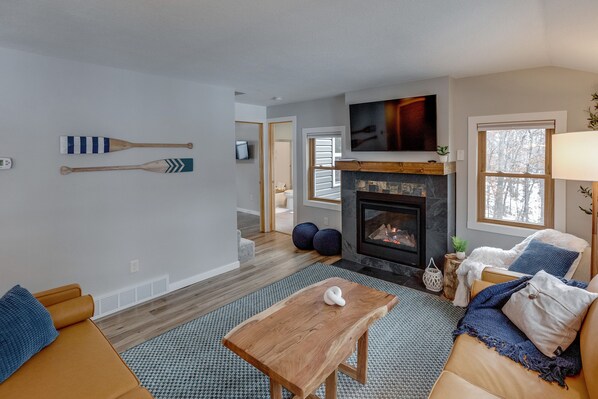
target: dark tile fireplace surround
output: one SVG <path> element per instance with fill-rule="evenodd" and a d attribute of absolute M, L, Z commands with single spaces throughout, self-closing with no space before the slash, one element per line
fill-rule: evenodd
<path fill-rule="evenodd" d="M 364 266 L 371 273 L 379 270 L 381 275 L 389 275 L 420 278 L 431 256 L 441 269 L 445 255 L 449 250 L 450 236 L 455 235 L 455 174 L 435 175 L 350 171 L 342 170 L 342 259 L 339 264 Z"/>

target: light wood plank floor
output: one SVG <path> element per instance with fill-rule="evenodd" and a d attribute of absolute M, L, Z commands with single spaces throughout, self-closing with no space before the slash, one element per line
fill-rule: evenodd
<path fill-rule="evenodd" d="M 235 300 L 292 274 L 316 262 L 332 263 L 338 260 L 340 256 L 328 257 L 322 256 L 314 251 L 300 251 L 293 246 L 290 235 L 274 232 L 252 234 L 246 237 L 256 242 L 256 257 L 252 260 L 242 264 L 240 268 L 176 291 L 159 298 L 96 321 L 96 323 L 118 351 L 121 352 L 159 335 L 173 328 L 210 312 Z"/>

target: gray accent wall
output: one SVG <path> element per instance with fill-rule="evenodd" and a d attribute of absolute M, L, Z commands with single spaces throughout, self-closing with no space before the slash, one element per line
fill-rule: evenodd
<path fill-rule="evenodd" d="M 341 212 L 304 205 L 303 200 L 304 193 L 303 178 L 305 171 L 305 150 L 302 144 L 302 129 L 333 126 L 346 126 L 348 119 L 348 108 L 345 104 L 343 95 L 318 100 L 272 106 L 267 109 L 268 119 L 292 116 L 297 116 L 297 135 L 294 142 L 294 154 L 296 158 L 297 178 L 294 184 L 293 192 L 297 215 L 297 224 L 308 220 L 322 228 L 327 227 L 341 229 Z M 325 225 L 324 218 L 328 218 L 328 226 Z"/>
<path fill-rule="evenodd" d="M 35 291 L 73 282 L 80 283 L 84 291 L 98 296 L 167 274 L 171 283 L 181 282 L 223 266 L 236 264 L 237 258 L 235 210 L 236 206 L 234 144 L 234 89 L 217 87 L 4 49 L 0 49 L 0 157 L 13 157 L 14 169 L 0 171 L 0 291 L 4 292 L 16 283 Z M 194 149 L 135 149 L 102 155 L 60 155 L 59 150 L 59 135 L 94 135 L 120 138 L 138 142 L 194 142 Z M 59 172 L 61 164 L 75 167 L 137 164 L 170 157 L 194 157 L 195 172 L 179 174 L 159 174 L 141 171 L 83 173 L 61 176 Z M 129 261 L 139 258 L 141 271 L 133 274 L 129 271 Z"/>
<path fill-rule="evenodd" d="M 587 108 L 592 105 L 591 94 L 598 90 L 598 74 L 553 67 L 515 71 L 454 80 L 452 93 L 453 115 L 453 125 L 455 148 L 467 150 L 467 141 L 468 117 L 473 116 L 567 110 L 567 131 L 587 130 Z M 484 245 L 490 245 L 509 249 L 524 238 L 467 229 L 467 163 L 473 160 L 467 159 L 457 163 L 457 234 L 468 240 L 470 249 Z M 580 185 L 589 183 L 569 181 L 567 185 L 566 231 L 591 242 L 591 217 L 581 212 L 578 205 L 588 206 L 589 201 L 576 191 Z"/>
<path fill-rule="evenodd" d="M 343 125 L 350 135 L 348 104 L 427 94 L 438 94 L 438 144 L 450 146 L 450 160 L 456 160 L 456 150 L 461 149 L 465 151 L 466 159 L 457 163 L 456 186 L 456 233 L 469 241 L 468 253 L 474 248 L 485 245 L 490 245 L 503 248 L 510 248 L 523 239 L 519 237 L 467 229 L 467 140 L 468 117 L 475 116 L 566 110 L 567 114 L 568 131 L 587 130 L 587 110 L 592 104 L 590 95 L 598 90 L 598 74 L 555 67 L 545 67 L 466 78 L 454 79 L 446 77 L 351 92 L 342 95 L 311 101 L 268 107 L 268 118 L 297 115 L 297 136 L 301 139 L 301 128 Z M 569 181 L 567 185 L 566 200 L 567 232 L 591 241 L 591 218 L 579 210 L 578 205 L 587 206 L 590 202 L 577 192 L 580 185 L 589 183 Z M 372 161 L 423 161 L 436 158 L 435 153 L 417 152 L 410 153 L 370 152 L 350 152 L 348 140 L 344 139 L 343 156 Z M 330 218 L 331 222 L 339 223 L 340 212 L 304 206 L 298 202 L 298 221 L 312 221 L 321 226 L 324 217 Z M 302 185 L 303 162 L 304 156 L 302 146 L 297 146 L 299 173 L 298 185 Z M 302 193 L 303 186 L 297 190 Z"/>

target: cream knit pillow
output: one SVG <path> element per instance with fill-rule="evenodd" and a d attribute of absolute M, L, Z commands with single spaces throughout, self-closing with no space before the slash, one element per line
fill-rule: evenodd
<path fill-rule="evenodd" d="M 503 306 L 502 311 L 530 340 L 544 355 L 553 358 L 566 350 L 576 337 L 588 309 L 598 295 L 579 288 L 566 285 L 557 278 L 541 270 L 529 281 L 526 287 L 513 294 L 507 303 Z"/>

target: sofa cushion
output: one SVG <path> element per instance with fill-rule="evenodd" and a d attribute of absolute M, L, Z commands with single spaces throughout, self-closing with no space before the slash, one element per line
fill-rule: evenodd
<path fill-rule="evenodd" d="M 523 332 L 544 355 L 553 358 L 559 355 L 569 347 L 576 337 L 589 307 L 598 295 L 579 288 L 567 285 L 560 280 L 541 270 L 528 282 L 527 286 L 512 295 L 502 309 L 503 313 Z"/>
<path fill-rule="evenodd" d="M 583 371 L 578 375 L 564 379 L 569 388 L 563 388 L 555 383 L 549 383 L 539 378 L 537 372 L 528 370 L 521 365 L 506 357 L 500 355 L 493 349 L 487 348 L 485 344 L 466 334 L 462 334 L 455 341 L 453 348 L 444 370 L 452 372 L 473 384 L 499 397 L 513 399 L 545 398 L 558 399 L 562 398 L 571 399 L 589 399 Z"/>
<path fill-rule="evenodd" d="M 58 335 L 49 313 L 39 301 L 27 290 L 17 285 L 8 291 L 0 300 L 0 384 L 9 377 L 30 358 L 55 340 Z"/>
<path fill-rule="evenodd" d="M 35 355 L 0 386 L 0 398 L 22 399 L 29 398 L 54 398 L 59 399 L 104 398 L 115 399 L 138 387 L 138 381 L 96 326 L 89 319 L 60 330 L 60 334 L 54 342 Z"/>
<path fill-rule="evenodd" d="M 472 384 L 464 379 L 451 372 L 443 371 L 434 386 L 429 396 L 429 399 L 500 399 L 500 397 L 494 395 L 477 386 Z"/>
<path fill-rule="evenodd" d="M 552 275 L 559 277 L 564 277 L 572 266 L 580 256 L 579 252 L 568 250 L 533 239 L 519 256 L 509 267 L 509 271 L 524 273 L 531 275 L 535 275 L 538 271 L 543 270 Z"/>

